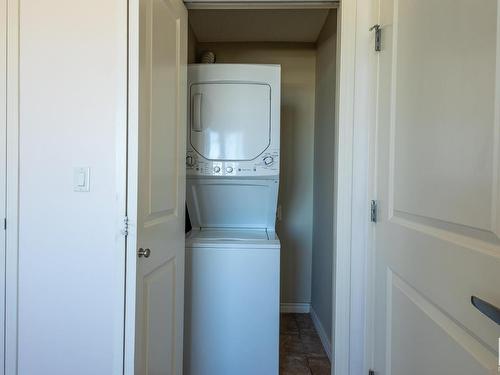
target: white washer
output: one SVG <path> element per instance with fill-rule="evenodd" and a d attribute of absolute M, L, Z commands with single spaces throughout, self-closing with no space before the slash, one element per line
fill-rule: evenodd
<path fill-rule="evenodd" d="M 275 225 L 279 180 L 280 67 L 276 65 L 202 64 L 188 67 L 189 99 L 187 162 L 187 189 L 186 200 L 193 229 L 186 238 L 186 260 L 184 373 L 188 375 L 277 375 L 279 371 L 279 317 L 280 243 L 275 233 Z"/>
<path fill-rule="evenodd" d="M 273 233 L 268 233 L 264 230 L 209 230 L 193 231 L 188 239 L 186 258 L 186 272 L 189 276 L 186 281 L 187 296 L 185 306 L 186 327 L 185 334 L 185 374 L 198 375 L 277 375 L 279 370 L 279 285 L 280 243 Z"/>

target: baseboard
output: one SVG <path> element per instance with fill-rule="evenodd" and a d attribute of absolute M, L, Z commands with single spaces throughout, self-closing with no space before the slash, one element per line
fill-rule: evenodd
<path fill-rule="evenodd" d="M 318 334 L 323 345 L 325 351 L 327 355 L 330 360 L 331 363 L 332 361 L 332 346 L 327 334 L 317 315 L 312 307 L 310 307 L 310 312 L 311 318 Z"/>
<path fill-rule="evenodd" d="M 309 303 L 281 303 L 280 308 L 280 312 L 283 313 L 309 313 L 311 308 Z"/>

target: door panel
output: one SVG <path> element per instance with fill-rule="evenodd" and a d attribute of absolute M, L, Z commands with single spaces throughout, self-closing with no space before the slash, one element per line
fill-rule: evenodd
<path fill-rule="evenodd" d="M 178 46 L 179 31 L 178 19 L 169 7 L 168 3 L 161 1 L 151 1 L 152 22 L 151 26 L 150 75 L 150 99 L 149 114 L 150 118 L 149 143 L 149 196 L 150 200 L 149 219 L 162 216 L 167 217 L 175 213 L 178 208 L 178 152 L 179 146 L 177 142 L 178 136 L 178 85 L 179 64 L 177 62 L 179 51 L 171 49 Z"/>
<path fill-rule="evenodd" d="M 471 295 L 477 295 L 500 307 L 500 244 L 497 218 L 499 186 L 498 182 L 499 100 L 499 8 L 496 0 L 484 0 L 480 3 L 463 0 L 382 0 L 380 12 L 383 40 L 379 63 L 377 150 L 377 188 L 381 218 L 375 229 L 376 245 L 375 370 L 384 374 L 486 374 L 496 370 L 499 327 L 474 308 L 470 302 Z"/>
<path fill-rule="evenodd" d="M 396 0 L 397 13 L 394 18 L 394 61 L 391 105 L 392 139 L 394 151 L 394 210 L 488 231 L 492 230 L 492 218 L 494 173 L 493 152 L 497 142 L 494 137 L 495 125 L 495 91 L 497 6 L 494 0 L 481 1 L 481 5 L 467 0 L 428 0 L 417 3 L 410 0 Z"/>
<path fill-rule="evenodd" d="M 175 310 L 173 308 L 176 303 L 175 288 L 165 288 L 165 286 L 171 286 L 175 285 L 175 268 L 176 270 L 175 258 L 172 257 L 167 261 L 151 272 L 144 277 L 144 285 L 145 297 L 144 295 L 145 317 L 146 337 L 148 337 L 146 344 L 146 374 L 175 374 L 175 356 L 176 342 L 175 338 L 176 328 Z"/>
<path fill-rule="evenodd" d="M 182 374 L 183 298 L 184 272 L 184 232 L 185 172 L 184 168 L 185 146 L 187 66 L 187 12 L 180 0 L 140 0 L 140 33 L 139 46 L 140 50 L 139 151 L 139 178 L 137 243 L 141 249 L 151 249 L 150 257 L 139 257 L 137 265 L 136 348 L 135 373 L 139 375 Z"/>
<path fill-rule="evenodd" d="M 422 370 L 421 365 L 425 366 L 428 373 L 432 368 L 433 374 L 446 375 L 453 375 L 458 373 L 469 374 L 484 374 L 484 363 L 488 363 L 488 357 L 482 356 L 483 348 L 472 338 L 463 332 L 463 329 L 433 305 L 423 296 L 395 274 L 389 271 L 388 276 L 389 280 L 392 310 L 396 314 L 392 317 L 391 370 L 392 374 L 407 374 L 409 368 Z M 416 331 L 414 327 L 420 327 Z"/>

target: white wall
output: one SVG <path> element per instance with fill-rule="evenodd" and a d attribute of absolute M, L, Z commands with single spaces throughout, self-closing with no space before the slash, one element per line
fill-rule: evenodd
<path fill-rule="evenodd" d="M 198 43 L 198 52 L 209 50 L 216 52 L 218 63 L 264 63 L 281 64 L 282 68 L 281 152 L 281 168 L 279 200 L 282 207 L 282 221 L 277 224 L 277 231 L 282 243 L 281 262 L 281 303 L 311 303 L 312 224 L 313 184 L 313 159 L 315 80 L 316 56 L 315 46 L 311 44 L 295 43 Z"/>
<path fill-rule="evenodd" d="M 312 273 L 312 307 L 325 331 L 331 343 L 332 333 L 332 291 L 334 235 L 334 168 L 335 146 L 335 101 L 336 79 L 336 11 L 332 11 L 328 17 L 317 43 L 316 78 L 315 134 L 314 139 L 314 191 Z"/>
<path fill-rule="evenodd" d="M 126 2 L 118 0 L 90 0 L 78 2 L 62 0 L 23 0 L 20 9 L 20 79 L 19 201 L 18 298 L 18 375 L 109 374 L 122 373 L 124 281 L 124 238 L 120 231 L 124 213 L 126 109 L 127 13 Z M 73 192 L 73 167 L 91 167 L 90 193 Z"/>

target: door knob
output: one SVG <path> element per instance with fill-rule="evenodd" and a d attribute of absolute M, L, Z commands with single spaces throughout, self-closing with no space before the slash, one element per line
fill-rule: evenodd
<path fill-rule="evenodd" d="M 152 251 L 148 248 L 144 249 L 143 248 L 139 248 L 137 253 L 139 258 L 142 257 L 148 258 L 150 256 L 151 252 Z"/>

